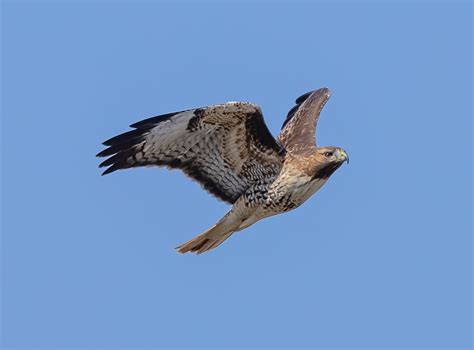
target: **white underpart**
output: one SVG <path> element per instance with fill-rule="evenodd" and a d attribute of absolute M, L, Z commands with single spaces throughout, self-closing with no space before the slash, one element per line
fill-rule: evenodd
<path fill-rule="evenodd" d="M 321 188 L 325 183 L 328 179 L 315 179 L 308 181 L 302 178 L 300 183 L 296 183 L 294 188 L 292 192 L 292 198 L 294 198 L 295 202 L 299 202 L 299 204 L 302 204 Z"/>

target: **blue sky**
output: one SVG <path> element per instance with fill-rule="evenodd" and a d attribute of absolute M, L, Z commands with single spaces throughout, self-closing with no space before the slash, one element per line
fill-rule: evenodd
<path fill-rule="evenodd" d="M 60 2 L 2 1 L 1 132 L 2 221 L 1 260 L 1 343 L 6 348 L 102 348 L 217 347 L 468 348 L 472 339 L 472 5 L 468 2 L 348 2 L 298 1 L 286 2 L 82 1 Z M 101 177 L 95 156 L 104 140 L 126 130 L 129 124 L 153 115 L 232 100 L 254 101 L 261 106 L 270 129 L 276 134 L 296 96 L 325 85 L 334 92 L 322 114 L 318 132 L 319 144 L 345 147 L 352 162 L 341 167 L 318 194 L 294 212 L 269 218 L 234 236 L 218 249 L 202 256 L 176 254 L 173 248 L 211 226 L 228 209 L 179 173 L 160 169 L 135 169 Z"/>

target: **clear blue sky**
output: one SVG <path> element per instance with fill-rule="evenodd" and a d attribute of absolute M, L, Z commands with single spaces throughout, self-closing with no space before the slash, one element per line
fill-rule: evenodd
<path fill-rule="evenodd" d="M 213 347 L 411 347 L 468 347 L 471 341 L 472 283 L 472 4 L 453 0 L 444 2 L 268 2 L 132 2 L 90 1 L 52 2 L 2 1 L 2 151 L 1 340 L 4 347 L 26 348 Z M 292 213 L 269 218 L 234 236 L 217 250 L 201 256 L 177 254 L 173 248 L 211 226 L 228 209 L 180 173 L 159 169 L 135 169 L 101 177 L 95 156 L 104 140 L 126 130 L 130 123 L 158 114 L 232 100 L 256 101 L 262 108 L 271 131 L 276 134 L 296 96 L 324 85 L 334 92 L 322 115 L 318 132 L 320 145 L 340 145 L 348 151 L 352 163 L 342 166 L 318 194 Z"/>

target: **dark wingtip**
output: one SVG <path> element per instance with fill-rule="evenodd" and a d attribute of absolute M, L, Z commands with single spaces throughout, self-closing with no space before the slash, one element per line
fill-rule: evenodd
<path fill-rule="evenodd" d="M 103 176 L 111 173 L 116 171 L 123 168 L 120 168 L 122 167 L 115 165 L 117 164 L 115 164 L 111 166 L 104 171 L 102 172 L 101 176 Z"/>
<path fill-rule="evenodd" d="M 104 176 L 114 171 L 112 170 L 108 170 L 111 168 L 109 168 L 107 169 L 101 173 L 101 176 Z"/>
<path fill-rule="evenodd" d="M 103 142 L 102 144 L 106 146 L 114 146 L 130 142 L 139 138 L 142 138 L 148 130 L 152 128 L 152 126 L 147 126 L 149 127 L 128 131 L 123 133 L 109 139 Z"/>
<path fill-rule="evenodd" d="M 308 92 L 298 97 L 295 101 L 296 104 L 298 105 L 304 102 L 313 92 L 314 91 L 309 91 L 311 92 Z M 295 107 L 297 107 L 296 105 Z"/>
<path fill-rule="evenodd" d="M 123 155 L 119 154 L 117 154 L 115 155 L 110 157 L 106 159 L 102 162 L 99 164 L 99 168 L 108 166 L 121 161 L 123 159 Z"/>
<path fill-rule="evenodd" d="M 101 151 L 94 156 L 97 157 L 98 157 L 98 158 L 107 156 L 108 155 L 107 152 L 108 149 L 103 149 L 105 150 Z"/>
<path fill-rule="evenodd" d="M 139 129 L 145 127 L 153 126 L 161 122 L 165 121 L 169 119 L 177 114 L 185 112 L 186 111 L 177 111 L 179 112 L 174 112 L 160 115 L 149 118 L 146 119 L 138 122 L 132 123 L 134 124 L 128 125 L 132 128 Z"/>
<path fill-rule="evenodd" d="M 102 174 L 102 176 L 113 172 L 120 169 L 129 168 L 133 166 L 123 161 L 129 156 L 133 156 L 136 145 L 143 141 L 145 137 L 150 131 L 154 127 L 158 124 L 169 119 L 177 114 L 184 112 L 180 111 L 161 115 L 149 118 L 130 125 L 130 127 L 135 129 L 122 133 L 101 143 L 107 148 L 96 154 L 96 157 L 110 157 L 99 164 L 99 168 L 108 167 Z"/>

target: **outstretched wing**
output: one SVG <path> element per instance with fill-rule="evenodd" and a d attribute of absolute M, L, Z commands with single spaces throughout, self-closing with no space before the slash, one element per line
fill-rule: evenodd
<path fill-rule="evenodd" d="M 249 187 L 259 179 L 275 176 L 281 169 L 284 150 L 277 140 L 273 138 L 265 123 L 260 109 L 255 104 L 239 102 L 228 103 L 183 111 L 150 118 L 130 125 L 135 129 L 112 138 L 102 143 L 108 147 L 96 156 L 101 157 L 110 157 L 101 163 L 99 167 L 109 167 L 102 173 L 104 175 L 120 169 L 143 166 L 165 166 L 182 170 L 185 174 L 197 181 L 208 191 L 220 199 L 232 203 Z"/>
<path fill-rule="evenodd" d="M 285 121 L 282 126 L 282 130 L 278 138 L 288 152 L 293 153 L 298 153 L 313 152 L 316 147 L 316 130 L 319 117 L 321 111 L 330 96 L 330 90 L 327 88 L 323 88 L 306 93 L 295 100 L 296 104 L 289 112 Z"/>

